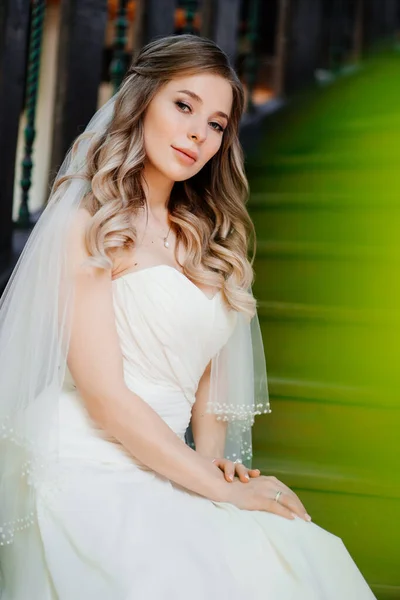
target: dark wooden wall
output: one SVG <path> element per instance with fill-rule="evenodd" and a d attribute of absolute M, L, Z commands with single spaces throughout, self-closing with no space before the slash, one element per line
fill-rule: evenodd
<path fill-rule="evenodd" d="M 315 69 L 319 66 L 319 55 L 322 42 L 323 31 L 322 28 L 323 0 L 291 0 L 290 7 L 285 86 L 286 93 L 290 93 L 301 88 L 313 81 Z"/>
<path fill-rule="evenodd" d="M 383 0 L 380 2 L 373 0 L 364 0 L 365 6 L 365 37 L 366 47 L 373 45 L 380 40 L 388 36 L 392 37 L 395 30 L 400 28 L 400 0 Z"/>
<path fill-rule="evenodd" d="M 55 105 L 55 117 L 51 156 L 50 179 L 54 177 L 69 147 L 78 134 L 82 132 L 97 108 L 98 92 L 101 76 L 102 61 L 107 17 L 107 0 L 61 0 L 60 41 L 57 65 L 57 85 Z"/>
<path fill-rule="evenodd" d="M 0 15 L 0 157 L 0 259 L 2 263 L 7 262 L 10 256 L 12 235 L 12 205 L 15 169 L 15 163 L 18 132 L 20 116 L 23 105 L 24 88 L 26 61 L 26 52 L 28 36 L 29 8 L 30 0 L 22 0 L 18 3 L 11 0 L 3 0 Z"/>

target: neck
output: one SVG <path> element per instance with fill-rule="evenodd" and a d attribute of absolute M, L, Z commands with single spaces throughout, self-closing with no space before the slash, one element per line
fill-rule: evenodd
<path fill-rule="evenodd" d="M 158 220 L 166 220 L 168 213 L 168 205 L 171 192 L 174 182 L 166 177 L 151 165 L 146 164 L 143 173 L 142 181 L 148 210 L 150 214 Z"/>

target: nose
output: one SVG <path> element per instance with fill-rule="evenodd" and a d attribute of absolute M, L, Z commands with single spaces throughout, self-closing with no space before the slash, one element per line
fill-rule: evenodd
<path fill-rule="evenodd" d="M 207 124 L 202 125 L 202 124 L 198 122 L 195 124 L 193 123 L 191 128 L 188 134 L 189 139 L 198 143 L 203 143 L 205 140 L 207 136 Z"/>

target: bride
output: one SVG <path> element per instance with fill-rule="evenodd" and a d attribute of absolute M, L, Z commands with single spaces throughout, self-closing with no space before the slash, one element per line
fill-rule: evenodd
<path fill-rule="evenodd" d="M 251 468 L 251 428 L 255 415 L 270 411 L 261 336 L 252 291 L 253 269 L 247 253 L 254 228 L 244 205 L 248 191 L 237 131 L 244 104 L 243 90 L 224 53 L 211 40 L 185 35 L 162 38 L 147 45 L 131 66 L 118 93 L 98 111 L 66 157 L 54 184 L 48 204 L 30 237 L 0 302 L 0 403 L 1 459 L 0 547 L 2 600 L 213 600 L 367 600 L 375 598 L 340 539 L 313 523 L 300 499 L 282 481 Z M 194 443 L 184 438 L 190 421 Z"/>

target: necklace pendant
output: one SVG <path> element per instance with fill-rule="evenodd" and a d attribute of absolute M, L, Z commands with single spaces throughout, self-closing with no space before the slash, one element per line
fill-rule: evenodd
<path fill-rule="evenodd" d="M 165 238 L 164 242 L 164 246 L 167 248 L 168 248 L 170 244 L 169 243 Z"/>

